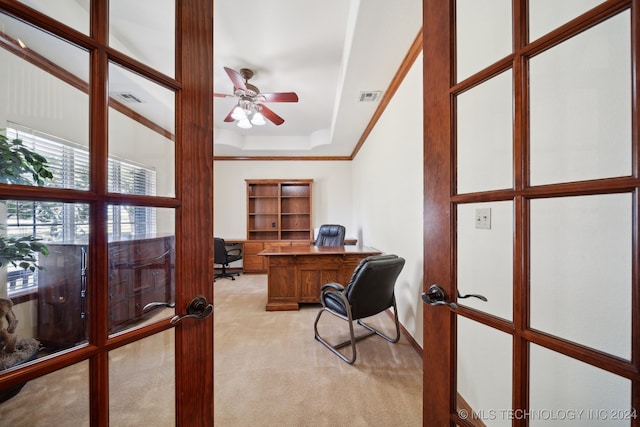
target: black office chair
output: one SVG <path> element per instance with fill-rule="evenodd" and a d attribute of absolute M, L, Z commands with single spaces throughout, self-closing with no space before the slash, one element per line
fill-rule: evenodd
<path fill-rule="evenodd" d="M 227 251 L 225 240 L 221 238 L 214 238 L 214 263 L 221 265 L 221 272 L 214 275 L 214 281 L 221 277 L 230 278 L 231 280 L 235 280 L 234 275 L 240 275 L 240 272 L 227 272 L 227 268 L 229 267 L 229 263 L 242 259 L 242 250 L 238 247 Z"/>
<path fill-rule="evenodd" d="M 345 237 L 345 227 L 341 225 L 326 224 L 319 227 L 318 235 L 314 244 L 316 246 L 343 246 Z"/>
<path fill-rule="evenodd" d="M 353 364 L 356 359 L 356 342 L 375 334 L 392 343 L 397 343 L 400 338 L 400 330 L 397 309 L 394 292 L 395 283 L 405 263 L 404 259 L 395 255 L 377 255 L 364 258 L 355 269 L 346 288 L 340 284 L 332 282 L 322 285 L 320 299 L 322 307 L 318 313 L 314 325 L 315 338 L 336 355 L 349 364 Z M 321 315 L 326 311 L 348 322 L 350 331 L 350 339 L 341 343 L 333 345 L 329 343 L 318 334 L 318 325 Z M 362 321 L 363 318 L 374 316 L 390 307 L 394 308 L 394 314 L 396 334 L 395 338 L 389 337 Z M 354 336 L 353 320 L 369 331 L 358 336 Z M 350 344 L 352 349 L 352 357 L 348 358 L 337 350 Z"/>

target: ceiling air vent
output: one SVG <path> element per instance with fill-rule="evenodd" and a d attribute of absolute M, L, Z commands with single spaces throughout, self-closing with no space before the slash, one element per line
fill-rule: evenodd
<path fill-rule="evenodd" d="M 361 92 L 360 95 L 360 102 L 372 102 L 377 101 L 380 97 L 382 93 L 382 91 L 369 91 L 367 92 Z"/>
<path fill-rule="evenodd" d="M 142 103 L 143 101 L 132 93 L 128 92 L 119 92 L 117 93 L 112 93 L 112 96 L 120 101 L 124 103 Z"/>

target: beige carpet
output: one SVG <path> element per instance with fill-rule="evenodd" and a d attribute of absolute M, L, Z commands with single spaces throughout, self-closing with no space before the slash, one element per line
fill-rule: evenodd
<path fill-rule="evenodd" d="M 319 305 L 304 306 L 300 311 L 282 312 L 266 312 L 266 275 L 242 275 L 234 281 L 222 278 L 215 282 L 215 425 L 220 427 L 317 426 L 422 426 L 422 361 L 404 337 L 396 344 L 391 344 L 378 337 L 370 337 L 358 343 L 358 356 L 354 365 L 345 364 L 313 338 L 313 324 Z M 119 384 L 111 392 L 111 425 L 119 427 L 138 426 L 172 426 L 174 417 L 172 387 L 173 357 L 163 350 L 173 348 L 173 334 L 169 330 L 112 353 L 112 360 L 118 367 L 113 384 Z M 0 426 L 29 427 L 59 425 L 88 426 L 88 362 L 82 362 L 27 383 L 18 395 L 0 405 Z M 321 334 L 336 343 L 349 337 L 346 322 L 325 314 L 321 320 Z M 369 321 L 374 326 L 382 326 L 391 333 L 394 325 L 388 315 L 383 313 Z M 333 325 L 339 329 L 339 336 L 329 330 Z M 150 353 L 155 355 L 151 362 L 145 356 Z M 153 380 L 153 387 L 146 386 Z"/>
<path fill-rule="evenodd" d="M 396 344 L 391 344 L 378 337 L 370 337 L 358 343 L 357 359 L 354 365 L 344 363 L 314 339 L 313 324 L 320 305 L 304 305 L 300 311 L 280 312 L 266 312 L 266 275 L 242 275 L 234 281 L 222 278 L 215 282 L 215 425 L 221 427 L 262 426 L 422 426 L 422 360 L 404 337 Z M 340 342 L 348 338 L 348 323 L 324 313 L 320 325 L 320 333 L 331 342 Z M 370 319 L 370 323 L 393 333 L 393 322 L 386 313 Z M 335 326 L 339 333 L 331 331 Z"/>
<path fill-rule="evenodd" d="M 175 425 L 174 396 L 174 361 L 173 352 L 174 342 L 173 330 L 168 330 L 112 351 L 109 357 L 113 368 L 110 372 L 110 425 L 120 427 L 148 426 L 159 427 L 170 427 Z M 18 395 L 0 404 L 0 427 L 34 427 L 67 426 L 80 427 L 89 426 L 89 363 L 84 361 L 26 383 Z"/>

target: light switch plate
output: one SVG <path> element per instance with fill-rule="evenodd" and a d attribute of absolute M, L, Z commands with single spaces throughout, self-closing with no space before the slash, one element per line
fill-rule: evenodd
<path fill-rule="evenodd" d="M 475 219 L 475 228 L 480 229 L 491 229 L 491 208 L 479 208 L 474 212 L 476 212 Z"/>

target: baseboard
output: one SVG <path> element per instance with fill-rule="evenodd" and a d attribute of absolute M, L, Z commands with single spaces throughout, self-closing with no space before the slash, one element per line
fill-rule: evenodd
<path fill-rule="evenodd" d="M 423 354 L 423 349 L 411 335 L 404 327 L 399 321 L 401 334 L 407 339 L 412 347 L 416 352 L 422 360 Z M 389 309 L 385 310 L 390 317 L 390 318 L 395 321 L 395 314 Z"/>

